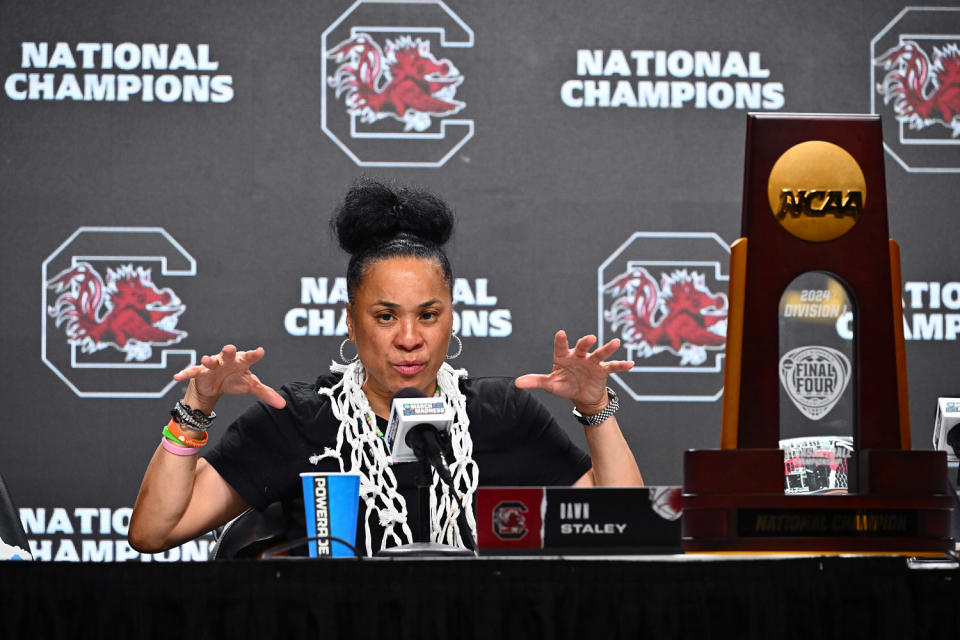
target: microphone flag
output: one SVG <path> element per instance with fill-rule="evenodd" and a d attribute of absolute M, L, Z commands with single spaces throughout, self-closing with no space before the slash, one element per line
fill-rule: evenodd
<path fill-rule="evenodd" d="M 960 397 L 939 397 L 938 402 L 932 440 L 934 449 L 947 452 L 948 463 L 957 463 L 957 453 L 951 445 L 949 435 L 960 423 Z"/>
<path fill-rule="evenodd" d="M 426 424 L 431 425 L 439 432 L 449 432 L 453 421 L 453 411 L 446 406 L 440 397 L 426 397 L 423 392 L 415 388 L 410 387 L 398 390 L 392 401 L 391 414 L 385 438 L 385 442 L 394 462 L 417 462 L 416 454 L 406 441 L 406 435 L 413 427 Z"/>

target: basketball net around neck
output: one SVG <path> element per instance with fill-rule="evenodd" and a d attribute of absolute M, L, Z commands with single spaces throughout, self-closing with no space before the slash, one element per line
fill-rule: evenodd
<path fill-rule="evenodd" d="M 334 418 L 340 421 L 334 449 L 326 447 L 323 453 L 310 456 L 309 461 L 315 465 L 327 458 L 337 459 L 341 472 L 359 473 L 360 477 L 360 499 L 365 506 L 364 524 L 367 556 L 373 554 L 370 530 L 371 519 L 375 514 L 383 532 L 380 549 L 412 542 L 413 538 L 407 515 L 406 501 L 399 492 L 391 458 L 385 440 L 377 435 L 376 417 L 362 388 L 367 376 L 361 362 L 357 361 L 347 365 L 332 362 L 330 371 L 344 374 L 338 383 L 318 389 L 318 394 L 329 397 Z M 450 433 L 454 461 L 447 461 L 456 488 L 466 509 L 466 518 L 473 536 L 476 540 L 476 523 L 471 506 L 478 483 L 479 469 L 472 457 L 473 445 L 470 435 L 465 397 L 459 387 L 459 380 L 468 376 L 465 369 L 456 370 L 444 362 L 437 374 L 437 382 L 443 403 L 453 410 L 454 418 Z M 429 493 L 430 537 L 432 542 L 464 547 L 456 521 L 459 509 L 457 500 L 433 469 Z M 344 456 L 344 444 L 348 445 L 348 463 Z"/>

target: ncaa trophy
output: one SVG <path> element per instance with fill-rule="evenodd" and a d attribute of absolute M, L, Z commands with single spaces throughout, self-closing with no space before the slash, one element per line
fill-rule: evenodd
<path fill-rule="evenodd" d="M 898 246 L 888 233 L 880 117 L 749 114 L 748 119 L 741 237 L 731 247 L 729 305 L 720 449 L 685 451 L 683 486 L 683 543 L 686 551 L 779 551 L 937 553 L 952 548 L 948 535 L 951 496 L 946 490 L 946 457 L 942 451 L 911 451 Z M 784 458 L 783 438 L 816 429 L 830 438 L 792 438 L 804 444 Z M 811 444 L 827 439 L 833 446 L 818 447 Z"/>

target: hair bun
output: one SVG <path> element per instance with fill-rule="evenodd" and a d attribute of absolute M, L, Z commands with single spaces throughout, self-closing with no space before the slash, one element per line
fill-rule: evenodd
<path fill-rule="evenodd" d="M 359 254 L 370 248 L 383 244 L 402 234 L 408 234 L 428 243 L 441 246 L 448 241 L 452 233 L 454 220 L 452 212 L 443 200 L 422 189 L 403 187 L 396 188 L 375 180 L 365 178 L 357 181 L 348 191 L 341 206 L 335 211 L 331 224 L 340 246 L 351 255 Z"/>

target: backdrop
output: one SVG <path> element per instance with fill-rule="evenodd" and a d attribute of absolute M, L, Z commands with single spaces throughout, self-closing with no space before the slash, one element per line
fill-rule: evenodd
<path fill-rule="evenodd" d="M 949 101 L 949 72 L 956 92 L 960 11 L 955 7 L 909 7 L 890 1 L 778 3 L 608 0 L 503 2 L 242 0 L 125 5 L 114 3 L 5 0 L 0 4 L 0 206 L 2 210 L 2 398 L 7 418 L 0 434 L 0 467 L 19 506 L 36 557 L 50 560 L 205 559 L 207 540 L 154 556 L 140 556 L 124 542 L 130 507 L 171 405 L 184 390 L 170 375 L 226 342 L 267 349 L 257 372 L 270 385 L 312 378 L 327 369 L 345 332 L 342 317 L 345 258 L 328 234 L 329 214 L 353 179 L 364 174 L 428 186 L 451 202 L 459 218 L 450 254 L 456 273 L 456 310 L 465 352 L 457 362 L 475 375 L 514 375 L 548 370 L 554 331 L 622 338 L 641 321 L 664 326 L 682 289 L 718 301 L 699 308 L 714 320 L 706 334 L 628 340 L 620 355 L 637 359 L 637 368 L 611 381 L 623 399 L 619 420 L 649 484 L 680 484 L 683 450 L 718 446 L 725 301 L 728 247 L 739 235 L 746 112 L 878 113 L 884 121 L 890 234 L 901 243 L 913 447 L 929 447 L 935 397 L 958 391 L 955 343 L 960 326 L 960 280 L 951 237 L 960 189 L 960 106 Z M 623 277 L 638 267 L 650 276 L 658 306 L 644 317 Z M 566 402 L 542 398 L 575 440 L 585 442 Z M 249 401 L 226 398 L 218 408 L 223 428 Z M 830 330 L 845 309 L 835 308 L 826 325 Z"/>

